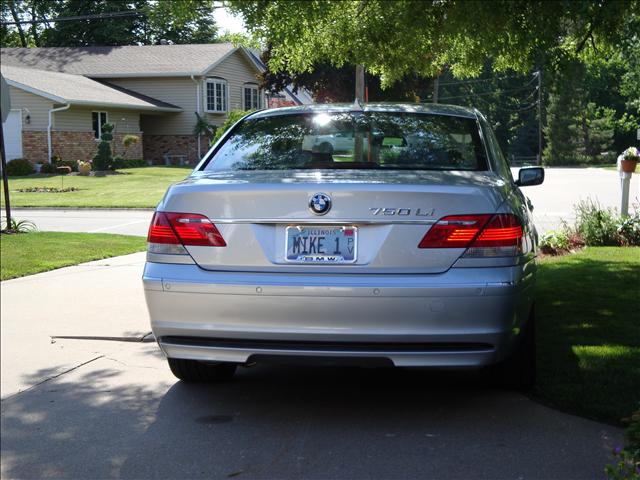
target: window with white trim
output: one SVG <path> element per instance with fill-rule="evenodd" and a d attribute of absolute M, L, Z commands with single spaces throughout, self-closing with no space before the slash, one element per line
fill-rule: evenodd
<path fill-rule="evenodd" d="M 245 84 L 243 87 L 243 110 L 251 110 L 260 108 L 260 93 L 257 85 L 253 84 Z"/>
<path fill-rule="evenodd" d="M 102 126 L 108 122 L 107 112 L 102 111 L 92 111 L 92 126 L 94 133 L 94 138 L 98 140 L 101 138 L 102 132 Z"/>
<path fill-rule="evenodd" d="M 227 112 L 227 83 L 224 79 L 208 78 L 206 81 L 206 112 Z"/>

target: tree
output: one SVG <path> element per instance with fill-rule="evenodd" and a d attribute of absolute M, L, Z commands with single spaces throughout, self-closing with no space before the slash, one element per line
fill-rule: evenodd
<path fill-rule="evenodd" d="M 1 13 L 3 21 L 12 22 L 37 20 L 33 24 L 3 25 L 0 31 L 0 41 L 3 47 L 29 47 L 33 46 L 54 47 L 68 47 L 157 44 L 161 42 L 176 43 L 208 43 L 216 40 L 217 30 L 213 16 L 213 0 L 189 0 L 171 1 L 139 0 L 13 0 L 1 3 Z M 114 18 L 99 18 L 102 15 L 116 12 L 127 12 L 133 15 Z M 55 22 L 55 18 L 74 17 L 77 16 L 92 16 L 93 18 L 70 21 Z"/>
<path fill-rule="evenodd" d="M 423 77 L 434 76 L 448 65 L 455 77 L 476 76 L 482 71 L 486 58 L 492 58 L 495 71 L 513 70 L 524 73 L 533 69 L 544 55 L 553 60 L 567 55 L 578 56 L 587 50 L 617 44 L 620 40 L 625 17 L 640 10 L 639 0 L 604 0 L 597 2 L 586 0 L 489 0 L 481 2 L 454 1 L 368 0 L 291 2 L 287 0 L 255 1 L 227 0 L 232 12 L 241 14 L 250 31 L 273 46 L 269 66 L 274 73 L 286 69 L 296 73 L 308 72 L 316 65 L 327 60 L 335 66 L 363 64 L 369 72 L 381 75 L 383 85 L 389 85 L 410 73 Z"/>

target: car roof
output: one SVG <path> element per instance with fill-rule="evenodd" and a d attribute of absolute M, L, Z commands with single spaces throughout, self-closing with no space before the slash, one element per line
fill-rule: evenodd
<path fill-rule="evenodd" d="M 255 118 L 291 114 L 310 113 L 363 112 L 382 112 L 405 113 L 413 113 L 443 115 L 455 116 L 476 119 L 478 114 L 475 109 L 453 105 L 425 103 L 365 103 L 361 104 L 357 103 L 327 103 L 323 104 L 313 104 L 264 110 L 259 111 L 250 116 Z"/>

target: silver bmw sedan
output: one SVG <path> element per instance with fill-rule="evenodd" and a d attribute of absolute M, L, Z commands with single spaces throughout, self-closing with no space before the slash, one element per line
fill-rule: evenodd
<path fill-rule="evenodd" d="M 535 167 L 522 169 L 515 181 L 491 129 L 481 112 L 451 105 L 355 104 L 306 106 L 259 111 L 244 117 L 215 144 L 187 179 L 170 187 L 156 210 L 148 234 L 148 251 L 143 280 L 152 329 L 173 373 L 183 381 L 213 381 L 231 378 L 237 367 L 258 361 L 310 361 L 441 368 L 492 368 L 510 385 L 527 388 L 535 379 L 534 302 L 537 238 L 528 202 L 519 187 L 541 184 L 545 170 Z"/>

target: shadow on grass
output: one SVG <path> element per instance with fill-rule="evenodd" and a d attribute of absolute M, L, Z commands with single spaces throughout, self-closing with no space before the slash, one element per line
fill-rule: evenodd
<path fill-rule="evenodd" d="M 631 258 L 622 259 L 614 254 L 616 249 L 601 249 L 599 256 L 592 255 L 593 251 L 549 260 L 542 263 L 538 277 L 537 304 L 537 334 L 539 374 L 536 397 L 555 407 L 592 418 L 619 424 L 620 419 L 636 409 L 640 400 L 640 297 L 638 290 L 640 283 L 640 263 L 635 255 L 640 256 L 640 249 L 629 250 Z"/>

